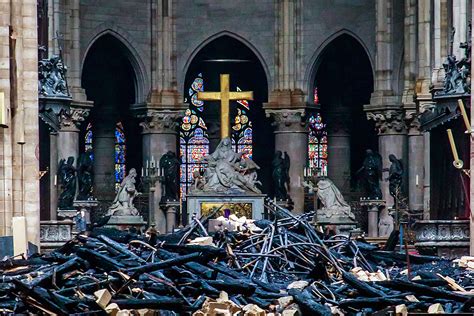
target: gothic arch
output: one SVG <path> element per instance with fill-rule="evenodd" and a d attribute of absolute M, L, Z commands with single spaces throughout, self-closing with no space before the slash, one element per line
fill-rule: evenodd
<path fill-rule="evenodd" d="M 227 36 L 232 38 L 240 42 L 251 50 L 257 58 L 262 66 L 264 72 L 267 79 L 267 92 L 272 85 L 271 84 L 272 79 L 267 65 L 263 57 L 254 45 L 249 41 L 243 37 L 233 32 L 225 30 L 210 36 L 200 43 L 192 52 L 187 59 L 182 70 L 185 75 L 187 74 L 190 66 L 198 53 L 207 45 L 213 41 L 221 37 Z M 180 84 L 179 91 L 184 91 L 184 80 Z"/>
<path fill-rule="evenodd" d="M 362 39 L 358 35 L 351 31 L 347 29 L 341 29 L 328 37 L 321 43 L 312 56 L 309 62 L 305 75 L 305 79 L 306 87 L 308 102 L 312 102 L 312 93 L 311 93 L 316 76 L 318 70 L 321 62 L 321 58 L 324 53 L 326 48 L 336 39 L 343 35 L 347 35 L 349 36 L 358 42 L 365 52 L 370 63 L 372 71 L 373 78 L 375 78 L 374 65 L 373 58 L 369 50 Z"/>
<path fill-rule="evenodd" d="M 142 60 L 138 51 L 135 47 L 137 46 L 133 39 L 124 31 L 114 25 L 108 25 L 108 27 L 97 31 L 94 36 L 90 38 L 82 56 L 81 67 L 81 74 L 82 74 L 85 61 L 91 48 L 99 40 L 106 35 L 112 36 L 122 44 L 124 48 L 123 52 L 127 57 L 131 64 L 135 74 L 135 80 L 134 80 L 136 96 L 135 97 L 135 103 L 140 103 L 145 102 L 147 96 L 150 89 L 146 68 Z"/>

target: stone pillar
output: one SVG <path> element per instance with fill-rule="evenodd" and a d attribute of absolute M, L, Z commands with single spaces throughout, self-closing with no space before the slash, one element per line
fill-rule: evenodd
<path fill-rule="evenodd" d="M 287 152 L 290 158 L 290 169 L 289 173 L 290 181 L 290 186 L 288 192 L 294 203 L 294 213 L 304 213 L 304 189 L 302 185 L 304 168 L 307 163 L 308 133 L 304 119 L 305 111 L 302 109 L 287 109 L 285 110 L 267 110 L 267 115 L 273 116 L 275 129 L 275 151 Z"/>
<path fill-rule="evenodd" d="M 99 200 L 108 201 L 112 201 L 115 194 L 115 183 L 114 172 L 115 164 L 114 160 L 115 136 L 115 121 L 111 120 L 105 120 L 99 124 L 95 124 L 94 129 L 94 194 Z"/>
<path fill-rule="evenodd" d="M 58 140 L 58 132 L 50 132 L 50 165 L 49 169 L 50 187 L 50 220 L 57 220 L 58 190 L 58 185 L 57 187 L 58 181 L 57 175 L 58 167 L 58 146 L 57 148 Z"/>
<path fill-rule="evenodd" d="M 181 110 L 148 110 L 144 113 L 136 114 L 143 121 L 139 124 L 143 127 L 142 133 L 143 149 L 143 165 L 146 166 L 146 161 L 154 158 L 158 164 L 161 157 L 168 151 L 173 151 L 179 158 L 179 152 L 177 148 L 178 141 L 177 122 L 184 114 Z M 153 205 L 150 205 L 150 220 L 154 221 L 156 225 L 156 229 L 162 233 L 167 230 L 166 217 L 163 211 L 160 207 L 160 203 L 162 195 L 161 183 L 157 180 L 154 190 L 150 191 L 153 193 Z"/>
<path fill-rule="evenodd" d="M 407 165 L 404 167 L 409 169 L 406 171 L 408 175 L 408 190 L 409 208 L 413 211 L 419 211 L 423 210 L 424 176 L 424 137 L 420 130 L 420 123 L 416 117 L 411 117 L 407 120 L 408 134 L 408 162 L 404 164 Z"/>
<path fill-rule="evenodd" d="M 328 166 L 328 176 L 340 190 L 344 195 L 350 192 L 351 154 L 349 123 L 350 118 L 349 115 L 343 114 L 337 114 L 329 113 L 327 119 L 328 125 L 328 151 L 329 155 L 328 157 L 329 161 Z"/>
<path fill-rule="evenodd" d="M 383 111 L 367 112 L 368 119 L 375 121 L 379 136 L 379 152 L 382 157 L 383 164 L 383 168 L 390 168 L 389 154 L 393 154 L 404 163 L 406 171 L 406 166 L 409 163 L 407 153 L 407 142 L 406 127 L 403 115 L 403 111 L 399 110 L 387 110 Z M 387 203 L 387 207 L 391 207 L 394 203 L 393 199 L 390 195 L 389 190 L 389 183 L 384 179 L 388 177 L 388 173 L 383 173 L 383 180 L 381 183 L 381 187 L 383 198 Z"/>

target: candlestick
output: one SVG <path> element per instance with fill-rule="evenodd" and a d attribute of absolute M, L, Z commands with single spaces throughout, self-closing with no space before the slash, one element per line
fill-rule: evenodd
<path fill-rule="evenodd" d="M 459 158 L 455 143 L 451 129 L 447 129 L 448 138 L 449 140 L 453 156 L 454 159 L 453 164 L 456 167 L 454 168 L 461 169 L 463 166 L 463 161 L 459 159 Z"/>
<path fill-rule="evenodd" d="M 467 115 L 462 99 L 458 99 L 458 105 L 460 109 L 462 115 L 466 128 L 467 132 L 469 133 L 473 132 L 472 131 L 468 116 Z"/>

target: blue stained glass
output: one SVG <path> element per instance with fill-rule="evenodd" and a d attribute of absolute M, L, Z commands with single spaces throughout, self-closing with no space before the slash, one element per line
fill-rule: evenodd
<path fill-rule="evenodd" d="M 120 184 L 125 176 L 126 151 L 126 138 L 121 121 L 116 124 L 115 135 L 115 158 L 114 156 L 115 163 L 115 171 L 114 173 L 116 185 L 115 186 L 117 192 L 120 187 Z"/>
<path fill-rule="evenodd" d="M 204 91 L 204 81 L 200 73 L 194 80 L 188 89 L 189 101 L 188 100 L 189 107 L 186 111 L 180 127 L 180 156 L 182 163 L 180 170 L 180 188 L 181 198 L 184 199 L 193 180 L 193 170 L 200 170 L 205 164 L 201 162 L 203 157 L 209 153 L 209 143 L 206 132 L 207 128 L 205 122 L 201 116 L 205 106 L 205 102 L 197 99 L 197 92 Z"/>
<path fill-rule="evenodd" d="M 84 150 L 85 152 L 90 151 L 90 158 L 93 162 L 94 158 L 93 151 L 93 137 L 92 124 L 90 123 L 89 122 L 86 129 L 86 133 L 84 139 Z"/>

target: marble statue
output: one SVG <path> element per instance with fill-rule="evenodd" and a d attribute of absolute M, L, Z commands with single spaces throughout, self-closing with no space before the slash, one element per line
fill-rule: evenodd
<path fill-rule="evenodd" d="M 140 194 L 137 191 L 135 186 L 137 173 L 134 167 L 129 172 L 127 176 L 122 180 L 119 190 L 113 202 L 108 211 L 107 215 L 124 216 L 138 216 L 139 212 L 138 211 L 133 204 L 134 198 Z"/>
<path fill-rule="evenodd" d="M 179 169 L 182 162 L 177 158 L 175 152 L 169 151 L 161 157 L 159 164 L 161 170 L 163 170 L 164 185 L 164 189 L 163 200 L 174 201 L 178 200 L 179 182 Z"/>
<path fill-rule="evenodd" d="M 386 181 L 389 181 L 389 192 L 392 197 L 396 200 L 400 195 L 400 190 L 402 186 L 404 172 L 402 162 L 394 155 L 390 153 L 389 158 L 391 165 L 389 169 L 388 168 L 389 175 Z"/>
<path fill-rule="evenodd" d="M 75 196 L 76 192 L 76 169 L 74 166 L 74 157 L 70 156 L 67 160 L 62 158 L 59 163 L 58 170 L 58 174 L 60 181 L 62 190 L 59 196 L 58 201 L 58 205 L 59 209 L 72 209 Z"/>
<path fill-rule="evenodd" d="M 281 200 L 288 200 L 288 195 L 287 188 L 289 181 L 289 176 L 290 160 L 286 151 L 283 156 L 282 151 L 276 151 L 274 158 L 272 161 L 272 175 L 274 187 L 274 194 L 276 199 Z"/>
<path fill-rule="evenodd" d="M 86 152 L 82 153 L 79 157 L 77 174 L 79 186 L 79 192 L 76 200 L 88 200 L 92 197 L 93 175 L 93 162 L 91 158 L 91 150 L 87 150 Z"/>
<path fill-rule="evenodd" d="M 341 193 L 334 183 L 330 179 L 325 177 L 320 177 L 317 183 L 315 190 L 317 195 L 323 206 L 320 210 L 317 211 L 317 220 L 321 222 L 326 222 L 335 223 L 342 222 L 346 223 L 355 221 L 355 217 L 351 210 L 351 208 L 347 202 L 346 202 Z"/>
<path fill-rule="evenodd" d="M 369 149 L 366 152 L 366 156 L 363 162 L 363 166 L 357 171 L 357 175 L 362 172 L 362 180 L 364 185 L 364 189 L 366 197 L 370 199 L 382 199 L 382 193 L 380 187 L 380 182 L 382 174 L 382 159 L 380 155 L 376 152 Z"/>
<path fill-rule="evenodd" d="M 256 185 L 261 183 L 257 179 L 257 175 L 256 171 L 260 168 L 252 160 L 242 158 L 242 153 L 237 153 L 233 150 L 230 138 L 223 138 L 213 153 L 202 158 L 208 165 L 204 173 L 204 183 L 202 189 L 194 188 L 194 193 L 205 192 L 227 193 L 246 192 L 261 193 Z"/>
<path fill-rule="evenodd" d="M 378 227 L 378 236 L 381 237 L 386 237 L 390 235 L 394 229 L 394 220 L 392 216 L 389 213 L 388 209 L 384 208 L 380 213 Z"/>

